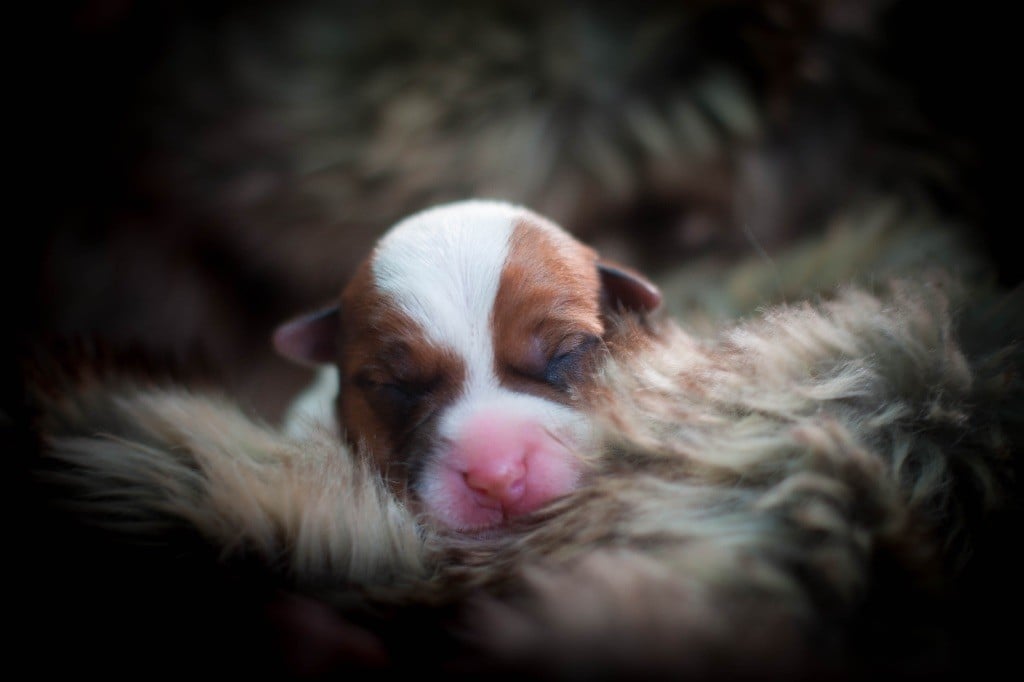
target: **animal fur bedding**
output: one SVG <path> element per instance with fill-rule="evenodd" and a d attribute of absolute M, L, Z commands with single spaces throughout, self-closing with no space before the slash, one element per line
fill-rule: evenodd
<path fill-rule="evenodd" d="M 1014 636 L 992 614 L 1015 603 L 1016 482 L 1022 415 L 1020 292 L 1004 293 L 938 273 L 917 273 L 868 285 L 851 285 L 694 329 L 666 315 L 656 319 L 649 342 L 609 357 L 597 373 L 592 411 L 600 438 L 582 457 L 579 487 L 539 509 L 474 534 L 450 529 L 415 515 L 363 455 L 325 427 L 297 436 L 255 418 L 216 388 L 143 370 L 121 358 L 85 350 L 35 363 L 29 383 L 38 445 L 33 488 L 58 549 L 46 543 L 43 558 L 83 561 L 70 588 L 56 589 L 63 615 L 54 631 L 82 642 L 76 660 L 112 670 L 138 665 L 322 675 L 376 672 L 461 676 L 534 674 L 543 678 L 859 679 L 881 675 L 933 678 L 997 665 Z M 43 583 L 66 573 L 51 566 L 35 577 Z M 113 624 L 97 617 L 107 607 Z"/>

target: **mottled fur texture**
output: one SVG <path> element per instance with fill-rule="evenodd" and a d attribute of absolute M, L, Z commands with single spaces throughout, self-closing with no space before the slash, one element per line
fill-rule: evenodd
<path fill-rule="evenodd" d="M 245 414 L 230 400 L 169 382 L 142 381 L 118 371 L 79 371 L 75 378 L 35 383 L 44 480 L 63 507 L 131 544 L 159 543 L 172 562 L 193 542 L 213 550 L 210 565 L 246 565 L 249 576 L 316 599 L 376 638 L 388 655 L 374 663 L 397 670 L 539 674 L 554 679 L 684 675 L 715 679 L 861 678 L 883 673 L 930 677 L 964 672 L 991 659 L 975 661 L 975 628 L 995 632 L 989 624 L 960 622 L 980 606 L 960 600 L 983 594 L 1014 594 L 1009 583 L 981 593 L 967 578 L 971 568 L 1003 555 L 978 541 L 987 525 L 1016 505 L 1014 472 L 1024 420 L 1018 295 L 991 297 L 939 275 L 875 287 L 843 289 L 825 300 L 774 307 L 701 337 L 663 319 L 654 342 L 639 344 L 601 372 L 603 449 L 589 454 L 586 478 L 579 490 L 503 531 L 480 537 L 441 534 L 417 523 L 355 454 L 325 432 L 297 441 Z M 316 672 L 363 669 L 344 655 Z"/>

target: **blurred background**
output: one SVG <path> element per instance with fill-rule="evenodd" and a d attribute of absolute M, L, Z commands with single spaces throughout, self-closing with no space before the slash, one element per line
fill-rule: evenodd
<path fill-rule="evenodd" d="M 984 4 L 901 0 L 602 2 L 374 2 L 182 0 L 82 0 L 49 6 L 29 28 L 32 35 L 28 182 L 41 195 L 13 228 L 25 241 L 8 248 L 13 333 L 5 340 L 23 349 L 55 337 L 93 337 L 177 357 L 202 356 L 251 411 L 273 421 L 310 374 L 273 356 L 268 337 L 277 322 L 334 297 L 380 233 L 401 217 L 439 202 L 470 197 L 506 198 L 546 214 L 611 257 L 643 270 L 667 289 L 670 311 L 694 323 L 747 313 L 768 301 L 827 291 L 835 282 L 871 271 L 951 258 L 959 269 L 1009 285 L 1021 280 L 1009 214 L 997 207 L 1006 194 L 999 159 L 1013 130 L 1001 93 L 1012 90 L 1001 32 L 1008 20 Z"/>

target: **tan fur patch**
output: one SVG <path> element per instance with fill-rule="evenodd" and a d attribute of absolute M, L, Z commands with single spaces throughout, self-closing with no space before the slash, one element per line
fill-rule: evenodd
<path fill-rule="evenodd" d="M 509 252 L 496 297 L 491 321 L 495 348 L 495 369 L 500 381 L 514 390 L 530 393 L 562 403 L 571 402 L 568 394 L 542 381 L 544 369 L 552 357 L 568 351 L 585 335 L 601 336 L 603 331 L 598 302 L 599 282 L 595 264 L 596 254 L 592 249 L 526 219 L 519 223 L 512 234 Z"/>

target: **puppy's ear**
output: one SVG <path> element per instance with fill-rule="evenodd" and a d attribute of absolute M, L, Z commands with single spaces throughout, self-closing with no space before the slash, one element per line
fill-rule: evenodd
<path fill-rule="evenodd" d="M 601 305 L 605 310 L 616 311 L 624 310 L 629 312 L 648 313 L 658 308 L 662 300 L 662 296 L 658 287 L 634 270 L 603 259 L 598 259 L 597 266 L 602 288 L 601 295 Z"/>
<path fill-rule="evenodd" d="M 272 338 L 273 347 L 282 356 L 303 365 L 315 366 L 333 362 L 337 357 L 341 318 L 340 308 L 338 304 L 300 316 L 282 324 L 275 329 Z"/>

